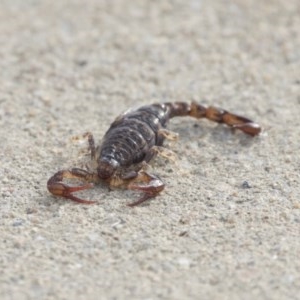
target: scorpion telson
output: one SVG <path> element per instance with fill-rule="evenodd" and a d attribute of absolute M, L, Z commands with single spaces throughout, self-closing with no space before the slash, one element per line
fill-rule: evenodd
<path fill-rule="evenodd" d="M 178 135 L 167 130 L 166 126 L 169 119 L 180 116 L 190 116 L 196 118 L 205 118 L 218 123 L 223 123 L 234 129 L 237 129 L 251 136 L 255 136 L 259 134 L 261 130 L 259 125 L 248 119 L 231 113 L 225 110 L 214 107 L 205 107 L 196 103 L 175 102 L 169 103 L 155 104 L 141 107 L 136 110 L 127 112 L 116 118 L 106 133 L 100 146 L 96 147 L 92 133 L 86 133 L 85 135 L 88 139 L 92 160 L 96 166 L 95 170 L 91 171 L 77 168 L 73 168 L 68 170 L 62 170 L 56 173 L 48 180 L 47 185 L 49 192 L 56 196 L 63 197 L 80 203 L 89 204 L 95 203 L 95 201 L 83 200 L 73 195 L 74 192 L 87 189 L 92 187 L 94 183 L 103 182 L 112 187 L 121 187 L 142 192 L 142 196 L 135 202 L 128 204 L 130 206 L 135 206 L 159 194 L 164 188 L 164 183 L 158 176 L 147 173 L 145 167 L 150 160 L 157 154 L 161 155 L 165 157 L 170 157 L 171 151 L 162 146 L 165 139 L 175 140 Z M 65 179 L 78 179 L 87 183 L 80 186 L 70 186 L 62 182 Z"/>

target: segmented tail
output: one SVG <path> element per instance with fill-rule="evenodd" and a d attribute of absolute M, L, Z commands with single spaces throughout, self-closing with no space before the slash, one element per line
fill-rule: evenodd
<path fill-rule="evenodd" d="M 180 116 L 190 116 L 198 119 L 205 118 L 218 123 L 222 123 L 227 125 L 235 129 L 240 130 L 249 135 L 253 136 L 257 135 L 261 132 L 261 128 L 258 124 L 247 118 L 234 114 L 222 109 L 218 108 L 212 106 L 206 107 L 195 102 L 190 103 L 182 102 L 175 102 L 173 103 L 165 103 L 166 106 L 169 107 L 169 118 Z"/>

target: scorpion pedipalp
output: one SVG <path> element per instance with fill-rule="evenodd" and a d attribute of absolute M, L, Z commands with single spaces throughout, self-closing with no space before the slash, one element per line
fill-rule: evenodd
<path fill-rule="evenodd" d="M 88 183 L 84 185 L 80 186 L 70 186 L 62 182 L 64 178 L 82 178 L 82 173 L 75 173 L 79 171 L 78 170 L 82 171 L 84 170 L 76 169 L 72 169 L 71 171 L 67 170 L 60 171 L 55 174 L 48 180 L 47 185 L 49 192 L 56 196 L 64 197 L 64 198 L 72 200 L 79 203 L 86 204 L 92 204 L 96 203 L 95 201 L 87 200 L 82 199 L 73 195 L 73 193 L 79 191 L 91 188 L 93 187 L 93 183 Z"/>
<path fill-rule="evenodd" d="M 128 185 L 128 189 L 134 190 L 141 191 L 144 193 L 141 198 L 136 201 L 132 203 L 126 204 L 131 207 L 132 207 L 140 204 L 147 200 L 156 196 L 157 195 L 164 189 L 165 185 L 161 179 L 157 176 L 152 174 L 150 174 L 144 171 L 140 171 L 135 179 Z"/>

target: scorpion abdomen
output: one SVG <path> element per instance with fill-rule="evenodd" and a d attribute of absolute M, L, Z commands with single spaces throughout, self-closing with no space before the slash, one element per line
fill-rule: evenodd
<path fill-rule="evenodd" d="M 155 145 L 162 145 L 163 139 L 158 136 L 159 129 L 165 126 L 166 121 L 166 108 L 162 105 L 154 105 L 152 106 L 145 106 L 135 111 L 129 112 L 122 115 L 115 120 L 105 135 L 102 144 L 100 156 L 100 160 L 106 157 L 109 157 L 119 162 L 120 166 L 124 167 L 139 163 L 143 161 L 150 150 Z"/>

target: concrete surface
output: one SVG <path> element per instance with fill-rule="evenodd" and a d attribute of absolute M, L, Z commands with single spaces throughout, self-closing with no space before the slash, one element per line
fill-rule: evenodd
<path fill-rule="evenodd" d="M 268 299 L 300 299 L 300 176 L 299 140 L 300 134 L 300 5 L 299 0 L 169 1 L 78 1 L 2 0 L 0 6 L 0 171 L 1 191 L 0 214 L 0 289 L 1 299 Z M 166 181 L 166 189 L 158 198 L 142 206 L 130 209 L 125 204 L 137 198 L 136 193 L 98 186 L 81 194 L 84 198 L 98 200 L 98 204 L 91 206 L 79 205 L 53 197 L 47 192 L 46 181 L 56 170 L 82 164 L 86 158 L 86 143 L 75 143 L 71 138 L 91 130 L 99 140 L 115 117 L 128 108 L 150 103 L 177 100 L 195 100 L 205 104 L 213 104 L 254 119 L 265 128 L 260 137 L 253 139 L 207 121 L 197 121 L 186 118 L 172 121 L 169 128 L 180 133 L 180 141 L 168 145 L 179 157 L 175 164 L 157 158 L 152 169 Z"/>

